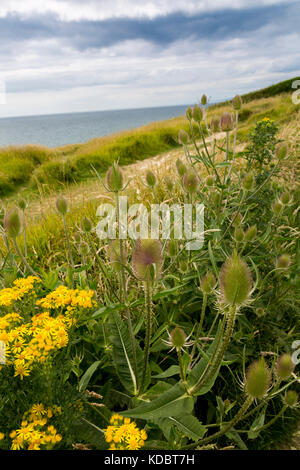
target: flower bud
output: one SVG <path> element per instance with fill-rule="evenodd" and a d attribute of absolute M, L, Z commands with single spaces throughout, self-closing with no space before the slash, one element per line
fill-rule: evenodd
<path fill-rule="evenodd" d="M 284 400 L 285 404 L 290 407 L 295 407 L 293 406 L 297 405 L 298 399 L 298 394 L 293 390 L 288 390 L 285 395 Z"/>
<path fill-rule="evenodd" d="M 192 194 L 196 192 L 198 188 L 199 184 L 199 179 L 198 177 L 192 168 L 189 168 L 185 174 L 183 178 L 183 184 L 184 188 L 188 193 Z"/>
<path fill-rule="evenodd" d="M 185 344 L 186 340 L 186 335 L 184 331 L 181 328 L 177 327 L 171 332 L 170 337 L 171 345 L 177 349 L 178 349 L 182 348 Z"/>
<path fill-rule="evenodd" d="M 234 236 L 235 241 L 239 243 L 243 241 L 244 239 L 244 232 L 242 228 L 241 227 L 237 227 L 235 231 Z"/>
<path fill-rule="evenodd" d="M 137 278 L 141 280 L 148 281 L 152 280 L 154 276 L 157 277 L 162 265 L 162 250 L 161 241 L 154 239 L 138 239 L 135 244 L 134 250 L 132 258 L 133 270 Z M 153 274 L 153 267 L 155 268 L 155 272 Z"/>
<path fill-rule="evenodd" d="M 108 170 L 106 176 L 106 184 L 109 190 L 113 192 L 117 192 L 122 190 L 123 186 L 123 175 L 121 170 L 118 164 L 114 163 Z"/>
<path fill-rule="evenodd" d="M 232 101 L 232 105 L 234 110 L 240 110 L 242 106 L 242 99 L 240 95 L 236 95 L 233 99 Z"/>
<path fill-rule="evenodd" d="M 173 257 L 177 255 L 178 251 L 177 242 L 174 240 L 170 240 L 168 246 L 168 253 L 170 257 Z"/>
<path fill-rule="evenodd" d="M 178 142 L 182 145 L 187 145 L 189 143 L 190 139 L 190 138 L 187 132 L 181 129 L 178 134 Z"/>
<path fill-rule="evenodd" d="M 195 122 L 200 123 L 202 121 L 203 115 L 202 109 L 201 109 L 199 105 L 196 104 L 193 109 L 192 114 L 194 121 L 197 121 Z"/>
<path fill-rule="evenodd" d="M 58 211 L 61 215 L 65 215 L 67 213 L 68 209 L 68 205 L 66 199 L 62 196 L 58 196 L 57 200 L 56 201 L 56 207 Z"/>
<path fill-rule="evenodd" d="M 213 133 L 219 132 L 220 128 L 220 120 L 218 116 L 213 116 L 210 124 L 210 128 Z"/>
<path fill-rule="evenodd" d="M 7 236 L 14 239 L 18 237 L 21 231 L 21 220 L 19 210 L 16 208 L 11 208 L 5 215 L 3 225 Z"/>
<path fill-rule="evenodd" d="M 253 189 L 254 185 L 254 174 L 251 172 L 244 177 L 242 184 L 243 189 L 248 191 Z"/>
<path fill-rule="evenodd" d="M 280 269 L 287 269 L 289 266 L 291 262 L 291 258 L 290 255 L 286 254 L 283 254 L 277 259 L 276 263 L 276 267 Z"/>
<path fill-rule="evenodd" d="M 291 196 L 290 193 L 286 192 L 284 192 L 281 196 L 280 200 L 283 205 L 287 205 L 289 204 L 291 200 Z"/>
<path fill-rule="evenodd" d="M 249 297 L 252 285 L 252 277 L 248 265 L 239 257 L 237 253 L 234 253 L 222 266 L 220 274 L 220 286 L 221 296 L 223 297 L 224 301 L 231 305 L 239 305 L 244 303 Z"/>
<path fill-rule="evenodd" d="M 281 202 L 279 201 L 275 201 L 272 206 L 272 209 L 275 215 L 279 215 L 281 212 L 283 208 L 283 206 Z"/>
<path fill-rule="evenodd" d="M 246 372 L 245 389 L 247 394 L 254 399 L 259 399 L 264 397 L 269 387 L 270 381 L 270 373 L 268 368 L 263 358 L 253 363 L 248 369 L 247 374 Z"/>
<path fill-rule="evenodd" d="M 207 97 L 204 93 L 201 98 L 201 102 L 202 106 L 206 106 L 207 102 Z"/>
<path fill-rule="evenodd" d="M 173 183 L 169 177 L 167 176 L 164 178 L 166 186 L 168 190 L 169 191 L 171 192 L 173 188 Z"/>
<path fill-rule="evenodd" d="M 186 167 L 180 159 L 177 159 L 176 164 L 177 171 L 180 177 L 183 177 L 187 170 Z"/>
<path fill-rule="evenodd" d="M 200 285 L 201 291 L 207 294 L 208 294 L 212 292 L 216 284 L 216 279 L 212 272 L 208 272 L 203 278 Z"/>
<path fill-rule="evenodd" d="M 220 123 L 220 125 L 221 131 L 226 132 L 233 130 L 233 119 L 231 114 L 226 112 L 221 116 Z"/>
<path fill-rule="evenodd" d="M 91 219 L 87 218 L 89 217 L 84 217 L 81 223 L 81 227 L 84 232 L 88 233 L 92 231 L 93 225 Z"/>
<path fill-rule="evenodd" d="M 246 230 L 244 240 L 246 242 L 252 242 L 255 238 L 257 234 L 257 226 L 255 225 L 253 225 Z"/>
<path fill-rule="evenodd" d="M 291 375 L 294 370 L 295 366 L 290 355 L 286 353 L 280 356 L 276 364 L 276 373 L 279 379 L 283 380 L 287 380 Z"/>
<path fill-rule="evenodd" d="M 191 120 L 193 116 L 192 117 L 193 111 L 192 113 L 192 108 L 189 106 L 186 111 L 186 116 L 189 121 Z"/>
<path fill-rule="evenodd" d="M 214 185 L 214 181 L 215 181 L 214 177 L 212 175 L 208 175 L 206 178 L 205 182 L 206 186 L 211 187 Z"/>
<path fill-rule="evenodd" d="M 276 149 L 275 154 L 279 161 L 280 160 L 284 160 L 282 159 L 286 158 L 288 151 L 288 145 L 285 143 L 281 143 L 283 144 L 278 145 Z"/>
<path fill-rule="evenodd" d="M 146 181 L 148 185 L 149 186 L 153 188 L 155 186 L 156 182 L 156 178 L 154 174 L 152 173 L 154 172 L 148 171 L 146 175 Z"/>

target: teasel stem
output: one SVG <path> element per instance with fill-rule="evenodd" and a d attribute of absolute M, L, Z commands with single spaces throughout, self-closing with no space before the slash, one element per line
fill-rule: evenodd
<path fill-rule="evenodd" d="M 22 210 L 23 214 L 23 226 L 24 242 L 24 249 L 25 257 L 27 257 L 27 229 L 26 224 L 25 211 L 24 209 Z"/>
<path fill-rule="evenodd" d="M 124 299 L 124 303 L 128 304 L 127 303 L 127 296 L 125 275 L 124 266 L 124 260 L 123 241 L 120 237 L 121 227 L 120 213 L 119 206 L 119 195 L 118 191 L 115 191 L 116 211 L 118 230 L 119 241 L 120 261 L 121 268 L 120 277 L 120 281 L 122 291 L 121 295 L 121 299 Z M 133 329 L 131 318 L 130 309 L 126 305 L 126 318 L 128 326 L 130 338 L 133 357 L 133 362 L 134 372 L 136 379 L 136 394 L 138 394 L 139 387 L 138 383 L 137 362 L 135 343 L 135 339 Z"/>
<path fill-rule="evenodd" d="M 180 376 L 183 383 L 186 388 L 186 375 L 184 371 L 182 357 L 181 349 L 180 348 L 176 348 L 180 370 Z"/>
<path fill-rule="evenodd" d="M 229 131 L 226 131 L 226 160 L 224 161 L 228 162 L 229 152 Z M 227 167 L 225 167 L 224 173 L 223 184 L 225 184 L 227 180 Z"/>
<path fill-rule="evenodd" d="M 186 446 L 185 449 L 193 448 L 200 445 L 201 446 L 206 444 L 217 439 L 223 435 L 225 434 L 239 422 L 243 417 L 248 409 L 251 405 L 253 401 L 252 397 L 248 396 L 240 409 L 231 421 L 226 425 L 219 431 L 215 433 L 210 436 L 190 445 L 191 446 Z"/>
<path fill-rule="evenodd" d="M 149 360 L 150 348 L 150 342 L 152 326 L 152 289 L 151 282 L 148 280 L 144 282 L 145 296 L 146 321 L 146 334 L 145 339 L 144 360 L 144 364 L 143 368 L 141 384 L 140 391 L 143 392 L 146 376 L 147 368 Z"/>
<path fill-rule="evenodd" d="M 192 349 L 191 356 L 191 361 L 192 361 L 196 351 L 198 341 L 201 334 L 203 322 L 204 320 L 205 311 L 207 303 L 207 294 L 205 291 L 203 294 L 203 299 L 201 312 L 200 321 L 198 325 L 197 332 L 196 331 L 195 341 Z"/>
<path fill-rule="evenodd" d="M 207 365 L 202 375 L 197 383 L 190 390 L 191 395 L 196 392 L 212 378 L 218 369 L 222 361 L 233 333 L 235 321 L 236 313 L 236 307 L 234 304 L 230 309 L 226 323 L 225 331 L 222 343 L 218 352 L 219 344 L 218 342 L 210 362 Z"/>
<path fill-rule="evenodd" d="M 233 156 L 231 165 L 229 169 L 229 172 L 226 181 L 227 182 L 231 175 L 232 170 L 235 159 L 236 150 L 237 134 L 238 122 L 239 112 L 240 111 L 236 110 L 235 119 L 235 124 L 234 137 L 233 152 Z"/>
<path fill-rule="evenodd" d="M 221 181 L 218 173 L 215 167 L 214 162 L 213 162 L 208 150 L 206 143 L 205 138 L 201 124 L 200 122 L 198 126 L 201 134 L 201 135 L 204 146 L 208 159 L 213 170 L 216 176 L 218 182 L 221 183 Z"/>
<path fill-rule="evenodd" d="M 70 263 L 73 270 L 74 270 L 74 261 L 72 256 L 70 243 L 67 226 L 66 219 L 64 214 L 62 214 L 63 221 L 65 234 L 66 237 L 67 247 L 69 258 Z"/>
<path fill-rule="evenodd" d="M 32 274 L 40 279 L 41 279 L 41 276 L 33 270 L 22 253 L 15 238 L 13 238 L 13 244 L 18 255 L 22 261 L 24 265 Z"/>

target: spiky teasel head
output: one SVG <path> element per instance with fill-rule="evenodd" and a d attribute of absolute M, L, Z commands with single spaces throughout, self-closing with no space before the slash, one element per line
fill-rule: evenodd
<path fill-rule="evenodd" d="M 250 270 L 245 261 L 241 259 L 239 255 L 235 252 L 222 266 L 220 274 L 220 287 L 221 297 L 224 302 L 230 305 L 241 305 L 246 303 L 250 295 L 252 284 L 252 278 Z"/>
<path fill-rule="evenodd" d="M 14 207 L 7 211 L 5 215 L 3 224 L 6 235 L 10 238 L 16 239 L 18 237 L 21 232 L 22 226 L 20 214 L 18 208 Z"/>
<path fill-rule="evenodd" d="M 291 262 L 291 258 L 290 255 L 286 254 L 282 254 L 281 257 L 280 255 L 276 261 L 276 268 L 281 269 L 288 269 L 288 266 L 289 268 Z"/>
<path fill-rule="evenodd" d="M 209 272 L 206 273 L 201 282 L 200 287 L 203 293 L 204 293 L 208 294 L 212 292 L 215 287 L 216 283 L 216 279 L 213 273 L 209 271 Z"/>
<path fill-rule="evenodd" d="M 155 239 L 138 239 L 135 244 L 132 259 L 133 271 L 137 278 L 146 282 L 154 280 L 158 276 L 161 269 L 163 260 L 162 253 L 162 246 L 160 241 Z"/>
<path fill-rule="evenodd" d="M 219 132 L 220 130 L 220 121 L 219 117 L 215 115 L 216 116 L 213 116 L 210 124 L 210 128 L 213 133 Z"/>
<path fill-rule="evenodd" d="M 236 110 L 236 111 L 241 109 L 242 105 L 242 99 L 240 95 L 237 95 L 233 98 L 232 103 L 233 109 Z"/>
<path fill-rule="evenodd" d="M 242 222 L 243 217 L 242 217 L 241 213 L 237 212 L 234 212 L 232 216 L 232 220 L 231 218 L 232 224 L 235 228 L 236 227 L 240 226 Z"/>
<path fill-rule="evenodd" d="M 173 188 L 173 183 L 169 177 L 167 175 L 164 179 L 166 187 L 167 187 L 168 191 L 170 191 L 171 192 Z"/>
<path fill-rule="evenodd" d="M 242 182 L 242 186 L 244 190 L 249 191 L 253 189 L 254 185 L 254 176 L 253 172 L 250 172 L 246 174 Z"/>
<path fill-rule="evenodd" d="M 179 144 L 183 145 L 187 145 L 190 141 L 190 138 L 189 134 L 185 131 L 181 129 L 178 134 L 178 140 Z"/>
<path fill-rule="evenodd" d="M 93 224 L 90 218 L 86 217 L 85 216 L 82 220 L 81 224 L 81 228 L 83 232 L 87 233 L 91 232 L 93 228 Z"/>
<path fill-rule="evenodd" d="M 122 267 L 121 261 L 120 248 L 120 244 L 119 240 L 112 240 L 109 244 L 106 249 L 107 255 L 112 267 L 115 271 L 120 272 Z M 125 250 L 123 248 L 123 261 L 125 260 L 127 255 L 126 254 Z"/>
<path fill-rule="evenodd" d="M 257 227 L 258 226 L 254 225 L 248 228 L 245 233 L 244 240 L 246 242 L 251 242 L 256 238 L 257 232 Z"/>
<path fill-rule="evenodd" d="M 108 190 L 114 192 L 118 192 L 122 190 L 123 188 L 123 175 L 121 170 L 118 164 L 114 163 L 108 170 L 106 176 L 106 183 Z"/>
<path fill-rule="evenodd" d="M 260 318 L 264 316 L 266 313 L 264 309 L 260 307 L 258 307 L 255 311 L 256 315 Z"/>
<path fill-rule="evenodd" d="M 65 215 L 67 213 L 68 209 L 68 205 L 66 200 L 63 196 L 59 195 L 56 201 L 56 206 L 57 210 L 61 215 Z"/>
<path fill-rule="evenodd" d="M 214 184 L 215 180 L 214 176 L 210 175 L 208 175 L 205 180 L 205 183 L 207 187 L 212 187 Z"/>
<path fill-rule="evenodd" d="M 18 200 L 18 205 L 19 209 L 23 211 L 24 212 L 28 205 L 25 199 L 22 198 Z"/>
<path fill-rule="evenodd" d="M 245 390 L 248 396 L 254 399 L 261 399 L 266 395 L 270 385 L 270 378 L 271 380 L 270 372 L 263 358 L 262 358 L 252 364 L 248 369 L 246 373 L 245 382 Z"/>
<path fill-rule="evenodd" d="M 280 144 L 279 144 L 276 149 L 275 154 L 278 160 L 282 160 L 286 158 L 288 151 L 288 144 L 284 143 Z"/>
<path fill-rule="evenodd" d="M 200 123 L 202 121 L 203 117 L 203 112 L 200 106 L 196 104 L 193 108 L 192 115 L 195 122 Z"/>
<path fill-rule="evenodd" d="M 291 201 L 292 197 L 290 193 L 288 192 L 284 192 L 281 196 L 280 200 L 283 205 L 289 205 L 289 204 Z"/>
<path fill-rule="evenodd" d="M 176 161 L 176 165 L 177 171 L 180 177 L 183 177 L 187 170 L 186 167 L 182 161 L 178 158 Z"/>
<path fill-rule="evenodd" d="M 188 337 L 185 333 L 183 329 L 177 326 L 172 330 L 171 334 L 168 331 L 168 340 L 163 340 L 164 343 L 173 348 L 171 350 L 177 349 L 175 350 L 182 350 L 186 347 L 192 346 L 193 342 L 194 341 L 189 341 L 190 335 Z"/>
<path fill-rule="evenodd" d="M 288 390 L 285 395 L 284 399 L 284 403 L 288 406 L 290 407 L 294 407 L 297 406 L 298 402 L 298 394 L 293 390 Z"/>
<path fill-rule="evenodd" d="M 192 194 L 196 192 L 198 188 L 199 184 L 199 179 L 197 175 L 193 169 L 192 168 L 188 168 L 188 169 L 184 175 L 183 178 L 183 184 L 184 188 L 188 193 Z"/>
<path fill-rule="evenodd" d="M 232 114 L 225 112 L 221 117 L 220 121 L 220 125 L 221 131 L 226 132 L 232 131 L 234 126 L 233 123 L 233 119 Z"/>
<path fill-rule="evenodd" d="M 153 188 L 155 186 L 156 182 L 156 178 L 153 172 L 149 170 L 148 172 L 147 170 L 146 177 L 146 181 L 149 187 Z"/>
<path fill-rule="evenodd" d="M 186 111 L 186 116 L 189 121 L 191 121 L 191 120 L 193 116 L 193 112 L 192 107 L 189 106 Z"/>
<path fill-rule="evenodd" d="M 287 353 L 285 353 L 280 356 L 276 363 L 276 367 L 275 369 L 277 377 L 282 380 L 286 380 L 290 377 L 294 370 L 295 366 L 295 364 L 293 363 L 291 355 Z"/>
<path fill-rule="evenodd" d="M 279 215 L 282 212 L 283 208 L 283 204 L 278 200 L 274 202 L 272 206 L 272 209 L 275 215 Z"/>
<path fill-rule="evenodd" d="M 244 233 L 243 229 L 241 227 L 237 227 L 234 233 L 234 237 L 235 241 L 239 243 L 243 241 L 244 239 L 245 234 Z"/>
<path fill-rule="evenodd" d="M 178 251 L 178 244 L 176 240 L 170 240 L 168 244 L 168 253 L 171 258 L 177 255 Z"/>
<path fill-rule="evenodd" d="M 90 250 L 89 245 L 84 241 L 83 241 L 79 244 L 78 249 L 79 253 L 83 256 L 87 256 L 89 254 Z"/>
<path fill-rule="evenodd" d="M 207 97 L 204 93 L 201 98 L 201 104 L 202 106 L 206 106 L 207 104 Z"/>

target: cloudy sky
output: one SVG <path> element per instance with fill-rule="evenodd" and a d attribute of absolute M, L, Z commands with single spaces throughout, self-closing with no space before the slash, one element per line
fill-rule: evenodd
<path fill-rule="evenodd" d="M 0 117 L 9 116 L 170 105 L 195 103 L 204 91 L 212 101 L 231 97 L 235 94 L 250 91 L 300 74 L 300 0 L 25 0 L 0 0 L 0 80 L 6 84 L 6 104 L 0 105 Z"/>

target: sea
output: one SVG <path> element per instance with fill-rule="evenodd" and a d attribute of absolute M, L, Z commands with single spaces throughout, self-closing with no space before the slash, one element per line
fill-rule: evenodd
<path fill-rule="evenodd" d="M 82 143 L 94 138 L 110 135 L 116 132 L 133 129 L 152 122 L 165 120 L 171 118 L 183 115 L 188 105 L 132 109 L 59 114 L 18 117 L 0 118 L 0 147 L 4 147 L 10 145 L 17 145 L 36 144 L 49 147 L 55 147 L 78 143 Z"/>

